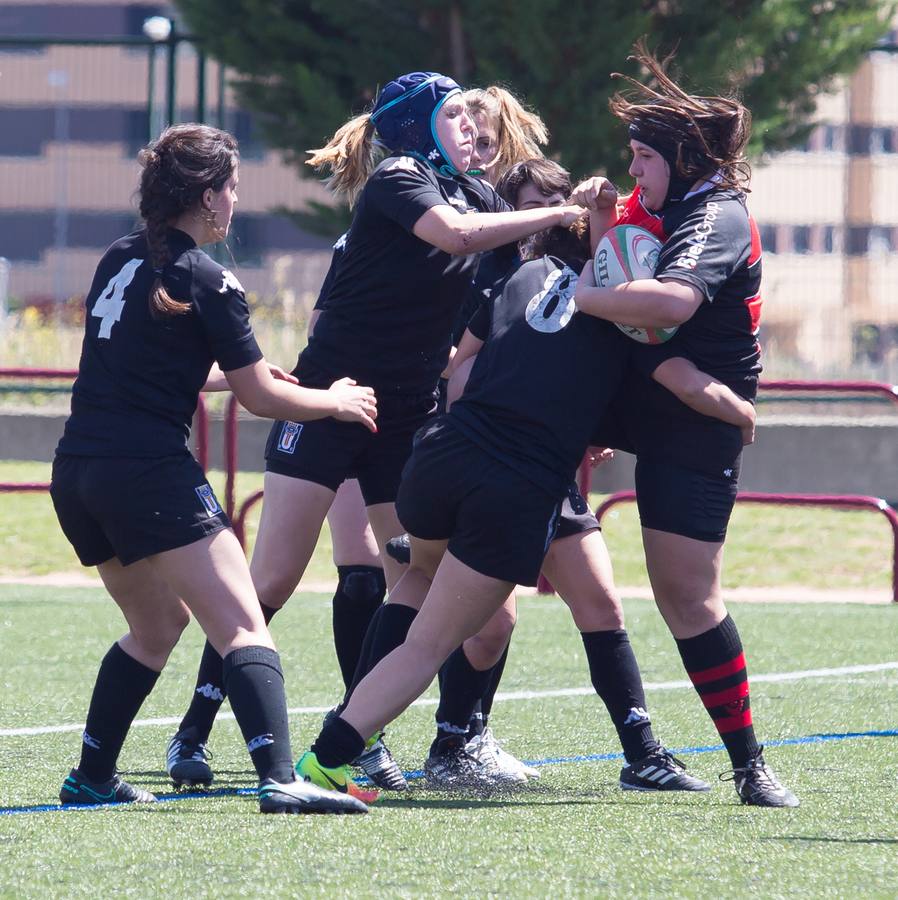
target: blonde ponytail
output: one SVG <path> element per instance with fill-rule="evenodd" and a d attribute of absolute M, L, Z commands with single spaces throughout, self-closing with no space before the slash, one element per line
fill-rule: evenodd
<path fill-rule="evenodd" d="M 340 127 L 324 148 L 307 151 L 311 157 L 305 162 L 318 171 L 331 173 L 326 183 L 330 190 L 353 206 L 368 178 L 378 163 L 381 153 L 373 138 L 374 128 L 370 113 L 365 113 L 350 120 Z"/>

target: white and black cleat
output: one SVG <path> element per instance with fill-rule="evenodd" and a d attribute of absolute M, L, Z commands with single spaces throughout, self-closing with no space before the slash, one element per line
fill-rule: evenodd
<path fill-rule="evenodd" d="M 260 812 L 271 814 L 368 814 L 368 805 L 350 794 L 327 790 L 305 780 L 297 780 L 287 783 L 281 783 L 269 778 L 261 782 L 258 789 Z"/>
<path fill-rule="evenodd" d="M 630 790 L 650 792 L 671 791 L 706 792 L 711 789 L 710 784 L 687 773 L 684 764 L 663 747 L 659 747 L 655 752 L 632 764 L 625 766 L 620 772 L 620 787 L 624 790 Z"/>
<path fill-rule="evenodd" d="M 383 733 L 358 757 L 354 760 L 353 765 L 361 768 L 372 784 L 381 789 L 395 791 L 407 791 L 409 787 L 400 767 L 396 762 L 383 740 Z"/>
<path fill-rule="evenodd" d="M 800 802 L 796 795 L 780 783 L 773 771 L 765 762 L 763 756 L 763 747 L 760 747 L 756 755 L 749 760 L 745 767 L 736 768 L 719 776 L 721 781 L 733 781 L 742 804 L 774 808 L 792 808 L 800 806 Z"/>
<path fill-rule="evenodd" d="M 187 728 L 175 735 L 169 742 L 166 759 L 166 769 L 176 789 L 198 787 L 204 788 L 210 786 L 214 777 L 208 761 L 213 757 L 204 742 L 200 741 L 198 734 L 194 728 Z"/>

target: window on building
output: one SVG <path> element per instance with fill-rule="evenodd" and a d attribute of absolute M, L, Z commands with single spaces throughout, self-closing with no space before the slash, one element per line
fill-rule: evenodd
<path fill-rule="evenodd" d="M 872 226 L 869 230 L 867 245 L 867 252 L 872 255 L 883 255 L 893 251 L 892 236 L 892 229 L 880 226 Z"/>
<path fill-rule="evenodd" d="M 837 152 L 842 150 L 843 146 L 843 142 L 840 127 L 833 125 L 823 125 L 821 127 L 820 150 L 827 152 Z"/>
<path fill-rule="evenodd" d="M 795 226 L 792 230 L 792 248 L 794 253 L 801 254 L 806 254 L 810 252 L 811 248 L 811 231 L 809 226 Z"/>
<path fill-rule="evenodd" d="M 759 234 L 761 241 L 762 248 L 764 252 L 773 254 L 777 253 L 777 249 L 776 230 L 774 226 L 767 224 L 758 225 Z"/>
<path fill-rule="evenodd" d="M 872 142 L 872 135 L 873 129 L 868 125 L 861 125 L 853 124 L 848 127 L 847 136 L 847 149 L 849 154 L 854 155 L 867 155 L 871 152 Z"/>
<path fill-rule="evenodd" d="M 895 131 L 890 127 L 875 127 L 871 129 L 870 152 L 876 154 L 892 154 L 896 152 L 895 141 Z"/>

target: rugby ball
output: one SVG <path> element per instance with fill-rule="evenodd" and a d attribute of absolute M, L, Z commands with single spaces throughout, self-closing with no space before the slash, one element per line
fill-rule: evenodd
<path fill-rule="evenodd" d="M 611 287 L 635 280 L 653 278 L 662 244 L 650 231 L 634 225 L 620 225 L 612 228 L 603 236 L 598 245 L 594 260 L 595 279 L 598 287 Z M 641 328 L 629 325 L 614 323 L 621 331 L 640 343 L 657 344 L 669 340 L 678 328 Z"/>

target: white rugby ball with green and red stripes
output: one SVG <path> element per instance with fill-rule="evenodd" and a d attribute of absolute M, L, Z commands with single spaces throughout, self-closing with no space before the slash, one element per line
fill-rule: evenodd
<path fill-rule="evenodd" d="M 650 231 L 634 225 L 619 225 L 609 229 L 599 242 L 594 259 L 595 278 L 598 287 L 610 287 L 641 279 L 653 278 L 662 244 Z M 676 332 L 678 328 L 640 328 L 635 326 L 613 323 L 622 331 L 630 337 L 642 343 L 657 344 L 669 340 Z"/>

